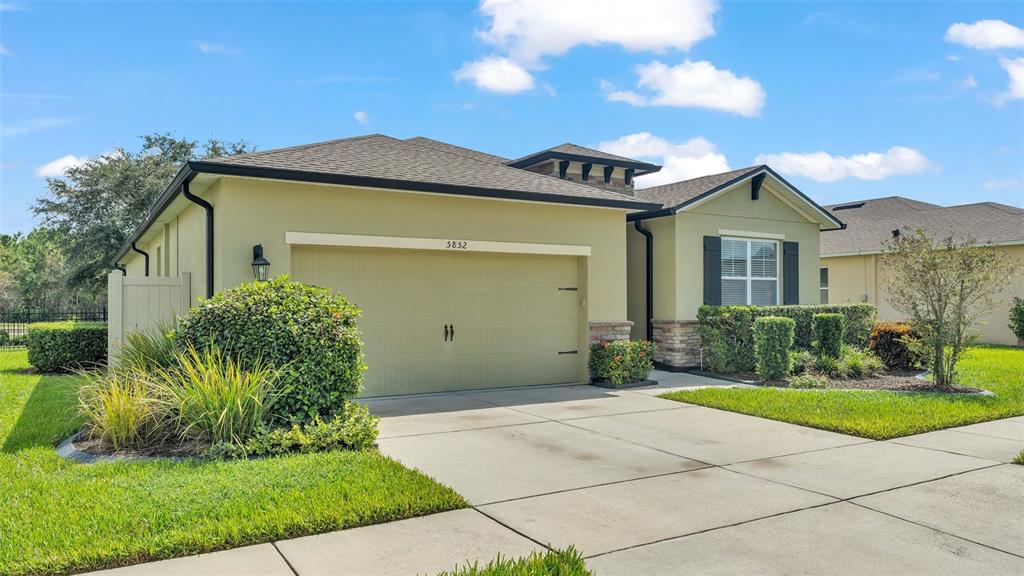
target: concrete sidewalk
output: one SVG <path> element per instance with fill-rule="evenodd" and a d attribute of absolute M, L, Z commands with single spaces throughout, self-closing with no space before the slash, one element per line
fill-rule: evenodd
<path fill-rule="evenodd" d="M 380 451 L 457 489 L 474 508 L 396 522 L 109 571 L 104 574 L 265 574 L 274 576 L 432 574 L 469 561 L 485 562 L 498 555 L 517 557 L 547 547 L 576 546 L 599 576 L 622 574 L 791 574 L 1024 574 L 1024 466 L 1007 464 L 1024 445 L 1024 416 L 883 442 L 874 441 L 660 399 L 655 394 L 679 387 L 718 385 L 722 382 L 684 374 L 662 374 L 656 389 L 613 391 L 586 386 L 512 389 L 372 400 L 366 403 L 382 417 Z"/>

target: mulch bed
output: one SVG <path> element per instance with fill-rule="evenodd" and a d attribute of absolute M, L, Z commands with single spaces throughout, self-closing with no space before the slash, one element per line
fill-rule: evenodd
<path fill-rule="evenodd" d="M 983 392 L 983 389 L 959 386 L 948 388 L 937 388 L 933 382 L 917 378 L 918 372 L 910 371 L 889 370 L 876 376 L 860 379 L 828 379 L 827 389 L 846 389 L 904 391 L 942 393 L 954 393 L 958 394 Z M 760 381 L 754 373 L 729 374 L 733 378 L 741 379 L 760 386 L 789 388 L 787 381 Z"/>
<path fill-rule="evenodd" d="M 182 443 L 162 445 L 140 450 L 121 450 L 115 451 L 97 439 L 85 438 L 81 435 L 74 440 L 74 448 L 87 454 L 98 456 L 109 456 L 127 459 L 170 458 L 191 458 L 202 454 L 210 445 L 191 441 Z"/>

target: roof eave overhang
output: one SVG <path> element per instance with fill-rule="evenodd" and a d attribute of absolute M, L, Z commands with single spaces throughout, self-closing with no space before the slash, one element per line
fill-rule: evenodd
<path fill-rule="evenodd" d="M 110 262 L 112 266 L 117 266 L 122 258 L 132 249 L 132 244 L 138 241 L 141 236 L 153 225 L 162 213 L 180 193 L 182 184 L 195 178 L 197 172 L 191 168 L 191 162 L 188 162 L 178 171 L 168 186 L 155 201 L 148 214 L 146 220 L 133 231 L 129 238 Z"/>
<path fill-rule="evenodd" d="M 627 217 L 628 220 L 642 220 L 676 214 L 689 209 L 758 176 L 760 174 L 769 174 L 821 217 L 820 226 L 821 231 L 828 231 L 845 229 L 847 225 L 834 216 L 826 209 L 816 203 L 779 175 L 768 166 L 762 166 L 736 177 L 678 205 L 667 207 L 648 213 L 634 214 Z"/>
<path fill-rule="evenodd" d="M 611 165 L 626 168 L 631 168 L 635 170 L 634 177 L 654 173 L 660 171 L 662 167 L 654 164 L 636 161 L 618 160 L 553 151 L 546 151 L 509 162 L 505 165 L 516 168 L 523 168 L 552 159 L 573 161 L 583 163 L 589 163 L 603 165 Z"/>
<path fill-rule="evenodd" d="M 532 192 L 502 190 L 480 187 L 460 186 L 359 176 L 229 164 L 204 161 L 189 161 L 177 174 L 172 182 L 158 198 L 146 219 L 132 234 L 110 263 L 116 266 L 131 249 L 131 243 L 136 242 L 180 193 L 182 184 L 193 179 L 199 174 L 256 178 L 324 184 L 344 185 L 484 198 L 537 202 L 563 205 L 584 206 L 621 209 L 632 212 L 644 212 L 659 208 L 659 204 L 627 199 L 601 198 L 591 198 Z"/>
<path fill-rule="evenodd" d="M 821 253 L 820 258 L 833 258 L 859 256 L 866 256 L 884 254 L 886 250 L 880 249 L 865 249 L 865 250 L 831 253 Z M 978 247 L 992 247 L 1013 246 L 1024 245 L 1024 239 L 1014 239 L 1014 240 L 979 242 Z"/>

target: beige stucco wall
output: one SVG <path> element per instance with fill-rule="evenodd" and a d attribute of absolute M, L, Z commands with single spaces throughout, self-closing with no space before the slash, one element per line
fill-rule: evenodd
<path fill-rule="evenodd" d="M 820 266 L 829 268 L 830 303 L 853 303 L 866 302 L 877 306 L 879 320 L 903 320 L 904 315 L 898 312 L 889 304 L 884 291 L 884 273 L 880 265 L 878 256 L 874 254 L 853 256 L 827 257 L 820 258 Z M 1024 298 L 1024 274 L 1012 280 L 999 297 L 1001 303 L 989 314 L 982 319 L 982 323 L 977 328 L 982 342 L 997 344 L 1016 344 L 1016 338 L 1010 331 L 1008 325 L 1009 309 L 1014 296 Z M 1007 254 L 1024 265 L 1024 246 L 1017 245 L 992 248 Z"/>
<path fill-rule="evenodd" d="M 590 321 L 622 321 L 626 319 L 626 269 L 624 211 L 619 210 L 535 203 L 501 201 L 435 194 L 423 194 L 238 178 L 222 178 L 219 182 L 219 198 L 215 204 L 218 263 L 215 284 L 217 290 L 251 280 L 252 245 L 262 243 L 273 275 L 290 271 L 290 250 L 284 239 L 287 231 L 538 243 L 590 245 L 593 253 L 584 264 L 586 319 Z"/>
<path fill-rule="evenodd" d="M 677 215 L 645 221 L 645 226 L 653 232 L 655 240 L 654 261 L 655 290 L 654 319 L 693 320 L 703 300 L 703 236 L 719 236 L 722 230 L 742 232 L 779 235 L 781 240 L 798 242 L 800 247 L 800 304 L 818 303 L 819 224 L 810 221 L 764 187 L 758 201 L 751 200 L 749 182 Z M 643 290 L 642 268 L 631 267 L 629 300 L 636 302 L 636 292 Z M 630 234 L 630 255 L 634 255 L 633 244 L 643 240 L 639 234 Z M 783 280 L 780 253 L 780 294 Z M 643 316 L 630 316 L 636 324 Z M 672 239 L 671 245 L 667 245 L 666 239 Z"/>

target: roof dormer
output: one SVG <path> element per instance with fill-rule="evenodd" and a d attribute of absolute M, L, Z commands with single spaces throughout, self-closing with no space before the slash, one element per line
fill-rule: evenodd
<path fill-rule="evenodd" d="M 566 143 L 508 162 L 508 166 L 519 168 L 595 187 L 632 195 L 634 191 L 633 183 L 635 177 L 659 171 L 661 166 L 624 157 L 568 143 Z"/>

